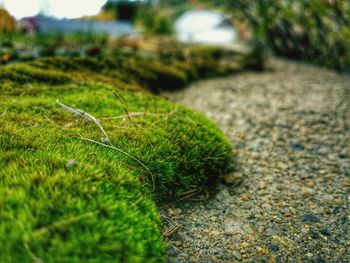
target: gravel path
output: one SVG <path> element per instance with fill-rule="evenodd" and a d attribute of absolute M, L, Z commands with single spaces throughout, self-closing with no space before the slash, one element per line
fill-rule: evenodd
<path fill-rule="evenodd" d="M 227 78 L 210 80 L 196 83 L 187 89 L 170 95 L 172 99 L 192 107 L 217 121 L 234 144 L 236 159 L 236 171 L 224 179 L 232 186 L 220 185 L 211 198 L 204 201 L 188 201 L 174 204 L 161 212 L 175 223 L 181 224 L 182 228 L 169 238 L 168 247 L 169 262 L 282 262 L 350 262 L 350 76 L 342 75 L 323 69 L 298 63 L 279 60 L 273 60 L 269 71 L 262 73 L 244 73 Z"/>

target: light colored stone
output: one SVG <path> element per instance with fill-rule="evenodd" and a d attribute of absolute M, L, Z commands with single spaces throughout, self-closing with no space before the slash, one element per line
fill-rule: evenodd
<path fill-rule="evenodd" d="M 240 260 L 242 260 L 242 256 L 240 252 L 236 251 L 232 251 L 232 255 L 233 255 L 235 259 Z"/>
<path fill-rule="evenodd" d="M 249 194 L 246 193 L 241 195 L 241 199 L 244 201 L 249 201 L 250 199 L 250 198 Z"/>
<path fill-rule="evenodd" d="M 230 203 L 233 199 L 233 198 L 230 194 L 227 188 L 226 187 L 222 189 L 216 194 L 216 197 L 215 195 L 216 200 L 221 201 L 223 203 Z"/>
<path fill-rule="evenodd" d="M 240 221 L 232 219 L 231 219 L 224 221 L 224 233 L 227 235 L 232 235 L 230 236 L 239 235 L 252 235 L 254 234 L 254 230 L 252 228 L 248 223 L 244 223 Z"/>

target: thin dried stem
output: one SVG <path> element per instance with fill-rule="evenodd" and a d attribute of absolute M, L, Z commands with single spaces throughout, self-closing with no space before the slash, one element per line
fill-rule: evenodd
<path fill-rule="evenodd" d="M 32 251 L 29 246 L 29 242 L 28 239 L 25 239 L 24 242 L 24 246 L 27 251 L 29 255 L 32 260 L 33 263 L 43 263 L 43 260 L 36 256 Z"/>
<path fill-rule="evenodd" d="M 73 108 L 66 105 L 62 103 L 57 99 L 56 102 L 57 103 L 65 110 L 66 110 L 76 115 L 82 116 L 91 120 L 97 125 L 100 130 L 104 135 L 106 139 L 110 142 L 110 138 L 109 137 L 105 131 L 103 127 L 100 123 L 99 120 L 92 115 L 82 110 Z"/>
<path fill-rule="evenodd" d="M 99 211 L 94 211 L 96 212 L 89 212 L 76 216 L 69 217 L 59 221 L 54 222 L 51 224 L 47 226 L 38 229 L 34 231 L 33 232 L 31 236 L 33 238 L 37 237 L 46 233 L 50 231 L 51 230 L 64 226 L 81 221 L 82 220 L 98 215 Z M 30 240 L 29 237 L 25 237 L 24 240 L 24 246 L 28 253 L 34 263 L 43 263 L 43 260 L 36 256 L 30 248 L 29 243 Z"/>
<path fill-rule="evenodd" d="M 180 193 L 179 196 L 180 198 L 183 197 L 187 196 L 194 193 L 198 193 L 200 191 L 196 188 L 189 190 L 185 192 Z"/>
<path fill-rule="evenodd" d="M 88 138 L 80 137 L 80 139 L 87 141 L 103 146 L 117 151 L 127 156 L 135 161 L 139 164 L 150 174 L 152 179 L 153 191 L 155 190 L 155 180 L 153 175 L 149 169 L 148 169 L 146 165 L 141 162 L 140 160 L 126 152 L 114 146 L 105 144 Z"/>
<path fill-rule="evenodd" d="M 210 195 L 208 191 L 205 191 L 205 195 L 203 197 L 197 198 L 192 198 L 189 200 L 199 202 L 204 201 L 210 198 Z"/>
<path fill-rule="evenodd" d="M 109 117 L 101 118 L 104 120 L 121 119 L 133 117 L 137 117 L 149 115 L 155 115 L 153 116 L 164 115 L 159 113 L 154 113 L 138 112 L 132 112 L 127 115 L 123 115 L 111 117 Z"/>
<path fill-rule="evenodd" d="M 186 200 L 194 196 L 198 195 L 198 192 L 193 192 L 195 193 L 189 194 L 178 199 L 177 200 L 177 201 L 181 201 Z"/>
<path fill-rule="evenodd" d="M 53 120 L 52 120 L 48 117 L 45 115 L 44 114 L 44 118 L 48 120 L 53 126 L 56 126 Z"/>
<path fill-rule="evenodd" d="M 8 109 L 6 107 L 5 109 L 1 115 L 1 116 L 5 116 L 7 112 Z"/>
<path fill-rule="evenodd" d="M 182 226 L 178 224 L 179 225 L 175 225 L 177 226 L 171 228 L 168 230 L 163 232 L 163 236 L 165 237 L 169 237 L 177 232 Z"/>
<path fill-rule="evenodd" d="M 177 223 L 176 223 L 170 218 L 164 214 L 163 213 L 159 213 L 159 216 L 163 219 L 169 224 L 172 226 L 170 227 L 173 227 L 177 225 Z"/>
<path fill-rule="evenodd" d="M 99 211 L 94 211 L 96 212 L 89 212 L 79 215 L 70 217 L 59 221 L 53 222 L 53 223 L 49 225 L 36 230 L 32 233 L 32 237 L 34 237 L 39 236 L 48 232 L 53 229 L 55 229 L 64 226 L 81 221 L 82 220 L 93 217 L 97 215 L 98 215 Z"/>
<path fill-rule="evenodd" d="M 129 119 L 130 121 L 132 117 L 133 116 L 131 116 L 129 111 L 125 102 L 119 94 L 115 91 L 113 91 L 113 93 L 116 97 L 121 103 L 124 110 L 126 114 Z"/>

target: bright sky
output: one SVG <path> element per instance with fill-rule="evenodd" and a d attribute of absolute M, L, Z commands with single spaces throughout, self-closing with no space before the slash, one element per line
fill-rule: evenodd
<path fill-rule="evenodd" d="M 0 0 L 0 6 L 4 6 L 10 13 L 18 19 L 23 17 L 32 16 L 37 14 L 42 11 L 46 14 L 61 18 L 65 17 L 68 18 L 75 18 L 80 17 L 86 15 L 93 15 L 98 13 L 100 9 L 107 0 Z"/>

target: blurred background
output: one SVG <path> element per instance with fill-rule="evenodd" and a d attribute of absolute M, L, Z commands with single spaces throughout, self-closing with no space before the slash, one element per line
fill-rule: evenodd
<path fill-rule="evenodd" d="M 172 38 L 182 42 L 221 46 L 238 49 L 251 48 L 262 61 L 271 54 L 309 62 L 342 71 L 349 71 L 350 61 L 350 1 L 344 0 L 204 0 L 71 0 L 0 0 L 0 63 L 4 64 L 46 56 L 59 55 L 80 56 L 100 54 L 113 39 L 138 39 L 138 44 L 133 44 L 135 48 L 150 37 Z"/>

